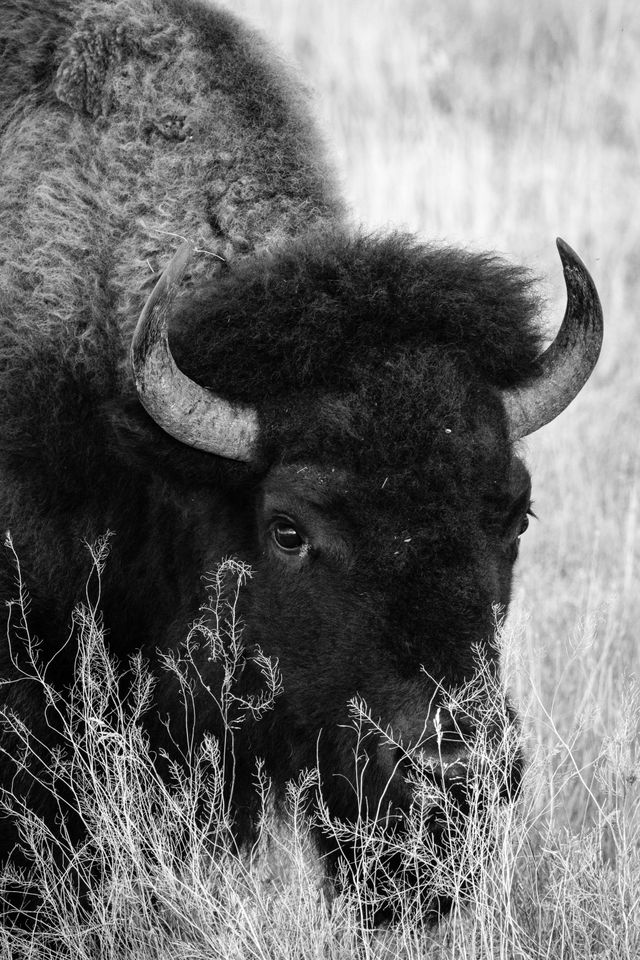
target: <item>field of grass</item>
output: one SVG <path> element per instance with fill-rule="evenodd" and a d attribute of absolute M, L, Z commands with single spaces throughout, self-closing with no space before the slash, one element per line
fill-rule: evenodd
<path fill-rule="evenodd" d="M 523 716 L 530 769 L 518 813 L 502 814 L 493 866 L 474 882 L 472 901 L 431 932 L 409 927 L 369 935 L 360 930 L 349 905 L 319 903 L 297 845 L 289 858 L 288 881 L 275 904 L 267 899 L 269 885 L 244 877 L 228 880 L 216 911 L 194 864 L 162 888 L 172 918 L 151 937 L 100 954 L 127 957 L 346 957 L 361 956 L 550 960 L 596 957 L 635 960 L 640 954 L 640 333 L 636 312 L 640 293 L 640 9 L 632 0 L 429 0 L 322 0 L 234 0 L 228 5 L 264 29 L 315 90 L 319 113 L 356 219 L 372 227 L 403 226 L 427 239 L 501 252 L 539 274 L 548 304 L 545 320 L 551 335 L 563 317 L 564 289 L 554 239 L 562 235 L 584 259 L 599 288 L 605 315 L 605 346 L 595 375 L 570 409 L 522 446 L 533 475 L 535 520 L 523 540 L 505 648 L 505 671 Z M 89 958 L 95 942 L 88 938 L 67 954 Z M 184 924 L 177 921 L 175 903 L 184 895 Z M 122 862 L 120 876 L 132 871 L 132 862 Z"/>

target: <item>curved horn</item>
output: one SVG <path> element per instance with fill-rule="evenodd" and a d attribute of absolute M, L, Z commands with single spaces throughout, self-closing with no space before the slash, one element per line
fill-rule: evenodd
<path fill-rule="evenodd" d="M 259 430 L 257 413 L 253 408 L 229 403 L 191 380 L 179 370 L 172 356 L 168 341 L 168 326 L 169 310 L 194 248 L 189 241 L 185 241 L 176 252 L 153 289 L 141 313 L 132 341 L 131 360 L 136 386 L 141 403 L 154 421 L 173 437 L 190 446 L 230 459 L 248 461 L 253 458 Z"/>
<path fill-rule="evenodd" d="M 536 375 L 527 378 L 516 385 L 501 392 L 507 418 L 509 438 L 514 441 L 532 433 L 559 415 L 577 395 L 591 375 L 599 355 L 603 336 L 602 310 L 597 291 L 589 272 L 574 251 L 559 237 L 556 242 L 562 263 L 567 293 L 567 306 L 562 324 L 554 341 L 536 362 Z"/>

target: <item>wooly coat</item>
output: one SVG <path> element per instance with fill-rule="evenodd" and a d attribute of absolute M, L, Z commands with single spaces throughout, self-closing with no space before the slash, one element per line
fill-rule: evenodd
<path fill-rule="evenodd" d="M 300 84 L 257 35 L 226 12 L 196 0 L 4 0 L 0 3 L 2 187 L 0 193 L 0 511 L 5 530 L 10 528 L 31 597 L 30 622 L 47 660 L 59 649 L 48 678 L 62 690 L 72 677 L 74 644 L 65 644 L 71 610 L 82 594 L 90 563 L 81 542 L 115 531 L 101 596 L 110 650 L 124 660 L 140 646 L 153 663 L 156 648 L 177 649 L 204 598 L 202 576 L 230 553 L 251 563 L 255 575 L 243 596 L 244 644 L 279 659 L 285 688 L 270 714 L 238 735 L 233 807 L 240 841 L 252 835 L 254 757 L 263 756 L 279 797 L 286 781 L 319 760 L 323 792 L 334 815 L 356 818 L 347 701 L 357 695 L 407 742 L 415 742 L 438 703 L 437 682 L 448 688 L 473 674 L 475 645 L 492 637 L 494 604 L 508 605 L 513 564 L 529 506 L 529 475 L 513 451 L 500 392 L 534 373 L 542 342 L 535 322 L 538 306 L 528 275 L 492 256 L 431 247 L 403 234 L 371 235 L 349 223 Z M 140 406 L 129 367 L 130 338 L 147 296 L 183 236 L 198 247 L 170 323 L 171 348 L 181 371 L 235 404 L 252 404 L 260 419 L 260 440 L 249 462 L 235 462 L 187 446 L 163 432 Z M 410 793 L 383 750 L 373 750 L 363 784 L 364 802 L 406 810 Z M 41 692 L 23 679 L 2 689 L 3 701 L 49 743 Z M 11 738 L 4 737 L 3 778 L 53 825 L 56 803 L 23 771 L 14 779 Z M 159 673 L 158 702 L 176 707 L 174 736 L 179 737 L 178 696 L 170 678 Z M 195 731 L 220 734 L 220 720 L 202 700 Z M 17 856 L 15 830 L 7 820 L 0 831 L 0 859 Z M 7 556 L 0 570 L 2 598 L 14 597 L 15 568 Z M 152 717 L 148 727 L 155 749 L 170 745 L 166 728 Z M 18 674 L 1 640 L 0 673 L 9 680 Z M 242 681 L 249 689 L 256 679 L 249 669 Z"/>

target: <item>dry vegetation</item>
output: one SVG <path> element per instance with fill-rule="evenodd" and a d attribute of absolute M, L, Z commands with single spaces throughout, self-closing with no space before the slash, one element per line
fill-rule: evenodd
<path fill-rule="evenodd" d="M 0 956 L 149 957 L 320 957 L 389 956 L 531 960 L 592 957 L 635 958 L 640 954 L 640 761 L 639 614 L 640 342 L 634 310 L 638 292 L 640 165 L 640 8 L 629 0 L 541 0 L 536 4 L 498 0 L 359 0 L 301 3 L 294 0 L 234 0 L 232 6 L 264 28 L 316 89 L 320 108 L 356 217 L 373 226 L 402 224 L 430 239 L 498 250 L 529 266 L 545 280 L 550 331 L 560 322 L 564 292 L 553 238 L 559 233 L 580 253 L 596 278 L 605 310 L 606 342 L 597 372 L 574 405 L 554 423 L 527 441 L 526 454 L 534 475 L 534 508 L 538 516 L 523 542 L 513 608 L 505 642 L 505 670 L 522 711 L 531 766 L 518 810 L 495 810 L 492 860 L 484 863 L 479 852 L 485 840 L 471 822 L 466 859 L 451 866 L 453 891 L 478 850 L 469 901 L 436 930 L 420 930 L 408 905 L 405 921 L 393 930 L 371 934 L 359 928 L 357 906 L 342 897 L 330 905 L 316 894 L 317 877 L 306 874 L 302 809 L 308 782 L 291 790 L 292 818 L 300 827 L 297 839 L 273 837 L 269 845 L 279 850 L 284 886 L 261 866 L 249 873 L 229 857 L 204 863 L 198 857 L 190 790 L 193 785 L 177 780 L 166 822 L 157 825 L 152 869 L 140 853 L 151 818 L 134 809 L 115 832 L 102 820 L 103 847 L 89 852 L 113 867 L 113 880 L 91 922 L 78 915 L 72 897 L 61 897 L 62 933 L 43 943 L 10 944 L 7 933 Z M 110 799 L 128 797 L 134 777 L 147 773 L 143 795 L 160 800 L 163 789 L 144 760 L 144 742 L 133 742 L 132 713 L 100 717 L 121 765 Z M 181 850 L 174 824 L 184 816 L 191 847 Z M 99 640 L 90 617 L 83 622 L 95 652 Z M 52 893 L 66 888 L 51 879 L 51 864 L 42 862 Z M 220 812 L 221 845 L 224 840 L 224 808 L 211 805 Z"/>

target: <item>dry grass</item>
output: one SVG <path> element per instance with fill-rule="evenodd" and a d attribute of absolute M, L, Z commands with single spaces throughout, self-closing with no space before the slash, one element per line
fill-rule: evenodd
<path fill-rule="evenodd" d="M 451 919 L 430 933 L 408 918 L 393 931 L 371 935 L 358 926 L 357 905 L 341 898 L 330 907 L 316 896 L 317 877 L 306 879 L 304 819 L 299 815 L 306 785 L 292 792 L 293 838 L 272 837 L 289 880 L 283 884 L 233 863 L 224 877 L 214 865 L 187 858 L 189 877 L 166 866 L 148 880 L 166 895 L 168 922 L 158 922 L 157 902 L 132 890 L 130 860 L 118 872 L 138 933 L 122 940 L 114 913 L 105 915 L 104 929 L 114 932 L 113 944 L 89 937 L 78 947 L 80 917 L 69 928 L 77 940 L 25 947 L 24 956 L 131 957 L 322 957 L 385 956 L 552 960 L 592 957 L 635 958 L 640 954 L 640 765 L 638 750 L 640 715 L 638 623 L 640 619 L 638 507 L 640 492 L 640 341 L 634 317 L 638 291 L 640 172 L 640 8 L 630 0 L 541 0 L 535 5 L 518 0 L 349 1 L 234 0 L 233 7 L 265 28 L 313 85 L 356 218 L 374 226 L 402 224 L 430 239 L 499 250 L 530 266 L 546 280 L 549 330 L 557 326 L 563 307 L 562 279 L 552 239 L 559 233 L 584 257 L 597 282 L 605 309 L 606 341 L 597 373 L 570 410 L 526 443 L 539 522 L 532 525 L 523 545 L 505 656 L 505 670 L 522 708 L 531 764 L 520 808 L 496 812 L 493 857 L 476 865 L 469 906 L 454 909 Z M 206 866 L 215 870 L 216 882 L 202 876 Z M 5 942 L 3 958 L 19 954 Z"/>
<path fill-rule="evenodd" d="M 28 594 L 22 585 L 9 632 L 32 651 L 20 670 L 42 689 L 50 720 L 62 734 L 62 745 L 50 754 L 40 781 L 63 800 L 57 833 L 8 794 L 1 799 L 22 821 L 22 845 L 31 853 L 30 875 L 0 874 L 0 903 L 5 885 L 38 890 L 36 930 L 0 929 L 1 960 L 208 958 L 325 957 L 538 958 L 607 956 L 632 959 L 640 949 L 640 930 L 634 919 L 640 896 L 640 812 L 631 781 L 630 724 L 617 730 L 598 759 L 595 785 L 587 786 L 574 741 L 568 744 L 556 730 L 553 751 L 539 749 L 532 760 L 518 805 L 502 803 L 504 764 L 522 748 L 523 733 L 504 711 L 505 692 L 479 656 L 477 676 L 443 703 L 452 716 L 471 720 L 475 738 L 467 743 L 470 772 L 463 806 L 433 780 L 433 767 L 416 746 L 405 751 L 414 798 L 404 834 L 390 834 L 383 804 L 354 823 L 336 820 L 319 799 L 319 780 L 312 769 L 290 784 L 285 818 L 273 818 L 268 779 L 257 762 L 256 785 L 263 812 L 260 834 L 252 849 L 236 849 L 224 784 L 229 778 L 228 759 L 219 743 L 207 737 L 172 763 L 168 780 L 158 776 L 143 722 L 152 702 L 153 681 L 138 656 L 125 671 L 116 668 L 107 651 L 97 608 L 90 600 L 76 609 L 74 620 L 78 651 L 73 685 L 63 699 L 47 683 L 47 669 L 28 633 Z M 199 681 L 194 641 L 225 669 L 220 691 L 211 691 L 231 739 L 245 716 L 267 713 L 279 691 L 278 668 L 262 657 L 264 693 L 257 701 L 238 700 L 233 694 L 235 672 L 243 668 L 245 654 L 235 617 L 235 601 L 249 571 L 235 561 L 226 561 L 211 580 L 208 620 L 218 626 L 191 630 L 180 653 L 163 664 L 179 681 L 186 725 L 193 721 L 191 683 Z M 334 887 L 324 886 L 310 831 L 311 821 L 355 856 Z M 548 771 L 552 771 L 554 794 L 579 785 L 594 806 L 590 820 L 561 829 L 549 805 Z M 353 701 L 350 714 L 359 745 L 373 737 L 398 749 L 391 731 L 380 729 L 362 701 Z M 0 722 L 21 739 L 25 763 L 43 751 L 17 717 L 0 710 Z M 452 915 L 435 928 L 423 912 L 435 893 L 452 901 Z M 629 683 L 623 708 L 632 725 L 640 718 L 640 686 Z M 64 828 L 71 810 L 83 819 L 87 837 L 76 846 Z M 391 905 L 397 917 L 391 927 L 375 930 L 367 918 Z M 94 553 L 96 571 L 88 596 L 99 595 L 99 578 L 107 553 L 105 542 Z M 366 760 L 359 746 L 354 753 L 353 786 L 357 791 Z M 511 627 L 500 631 L 507 659 L 519 650 Z M 425 828 L 441 824 L 436 847 Z"/>

